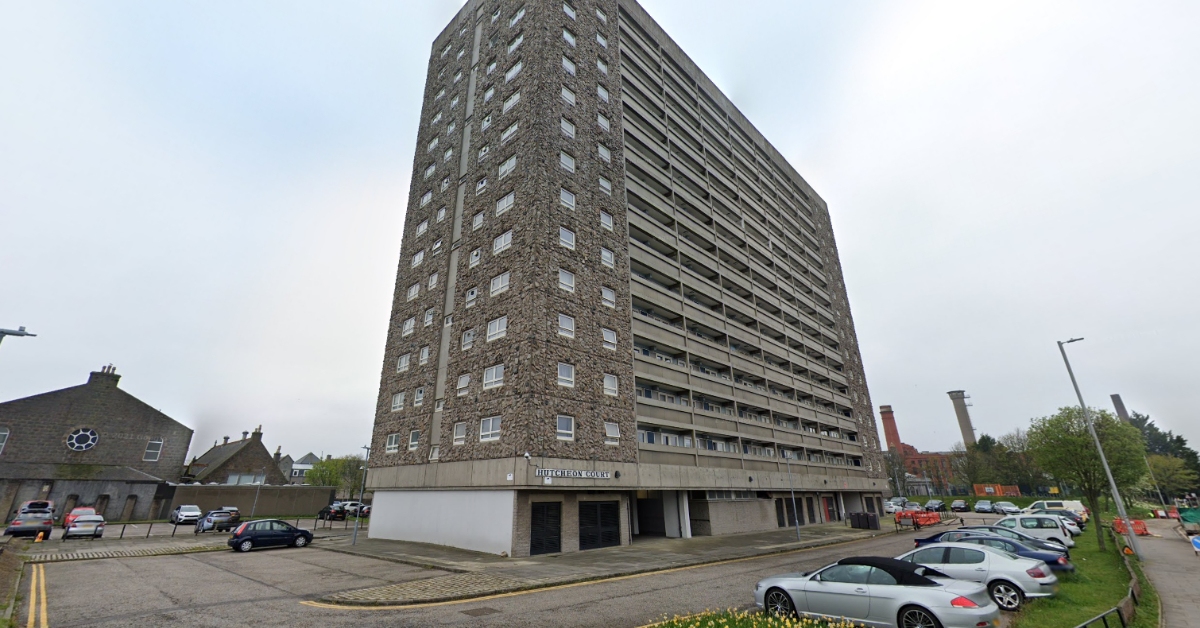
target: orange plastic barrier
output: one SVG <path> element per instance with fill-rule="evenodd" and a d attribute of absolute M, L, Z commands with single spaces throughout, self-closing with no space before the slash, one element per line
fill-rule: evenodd
<path fill-rule="evenodd" d="M 1127 534 L 1128 528 L 1124 520 L 1118 518 L 1113 520 L 1113 528 L 1116 533 L 1121 534 Z"/>
<path fill-rule="evenodd" d="M 1169 518 L 1180 520 L 1180 515 L 1179 511 L 1177 507 L 1169 507 L 1167 514 Z"/>
<path fill-rule="evenodd" d="M 941 518 L 938 513 L 934 512 L 918 511 L 903 511 L 896 513 L 895 519 L 898 524 L 903 520 L 911 520 L 913 527 L 919 527 L 940 524 Z"/>
<path fill-rule="evenodd" d="M 1143 536 L 1149 536 L 1150 534 L 1144 521 L 1142 520 L 1131 520 L 1133 531 L 1136 535 Z M 1114 531 L 1119 534 L 1127 534 L 1129 529 L 1126 523 L 1126 521 L 1118 518 L 1119 519 L 1114 519 L 1113 524 Z"/>

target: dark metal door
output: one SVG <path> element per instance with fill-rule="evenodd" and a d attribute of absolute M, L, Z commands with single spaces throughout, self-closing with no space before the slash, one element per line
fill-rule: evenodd
<path fill-rule="evenodd" d="M 553 553 L 561 552 L 561 502 L 533 502 L 531 506 L 531 516 L 530 555 Z"/>
<path fill-rule="evenodd" d="M 620 545 L 619 502 L 614 501 L 604 502 L 579 502 L 579 541 L 581 550 L 593 549 Z"/>

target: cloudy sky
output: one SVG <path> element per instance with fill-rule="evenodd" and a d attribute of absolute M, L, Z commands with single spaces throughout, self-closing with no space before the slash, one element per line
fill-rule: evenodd
<path fill-rule="evenodd" d="M 7 339 L 0 348 L 0 401 L 82 383 L 90 371 L 112 362 L 124 377 L 121 387 L 194 428 L 193 454 L 220 438 L 263 424 L 267 445 L 292 453 L 352 453 L 369 441 L 429 44 L 462 2 L 6 2 L 0 16 L 0 327 L 28 326 L 39 337 Z M 1200 226 L 1195 198 L 1200 169 L 1200 5 L 1193 3 L 930 3 L 742 1 L 643 0 L 648 10 L 823 196 L 831 208 L 873 401 L 895 406 L 903 439 L 922 450 L 948 449 L 958 438 L 946 390 L 967 389 L 977 429 L 999 435 L 1075 400 L 1054 341 L 1084 335 L 1070 350 L 1087 401 L 1107 408 L 1110 393 L 1121 393 L 1129 407 L 1200 444 L 1200 423 L 1193 417 L 1200 356 L 1200 258 L 1193 251 Z"/>

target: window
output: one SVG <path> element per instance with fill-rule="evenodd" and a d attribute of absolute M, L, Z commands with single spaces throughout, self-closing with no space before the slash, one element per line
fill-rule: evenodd
<path fill-rule="evenodd" d="M 564 2 L 562 6 L 565 14 L 573 20 L 577 19 L 576 18 L 576 12 L 574 8 L 568 3 Z"/>
<path fill-rule="evenodd" d="M 445 191 L 449 187 L 450 183 L 449 177 L 445 177 L 442 181 L 440 185 L 440 189 L 441 191 Z"/>
<path fill-rule="evenodd" d="M 605 445 L 619 445 L 620 439 L 620 434 L 619 425 L 614 422 L 604 422 L 605 434 Z"/>
<path fill-rule="evenodd" d="M 470 374 L 464 374 L 459 376 L 457 383 L 457 395 L 462 396 L 467 394 L 469 390 L 470 378 L 471 378 Z"/>
<path fill-rule="evenodd" d="M 495 91 L 495 87 L 489 87 L 485 92 L 483 96 L 483 103 L 489 102 L 494 95 Z"/>
<path fill-rule="evenodd" d="M 442 116 L 442 112 L 439 111 L 438 113 L 434 115 L 430 122 L 431 125 L 434 125 L 440 122 Z"/>
<path fill-rule="evenodd" d="M 437 222 L 440 222 L 444 220 L 446 216 L 446 208 L 442 207 L 437 211 L 436 218 Z"/>
<path fill-rule="evenodd" d="M 493 60 L 488 65 L 486 70 L 486 74 L 488 75 L 492 74 L 495 70 L 497 66 L 497 62 Z"/>
<path fill-rule="evenodd" d="M 506 99 L 502 106 L 502 113 L 506 113 L 514 107 L 520 102 L 520 91 L 514 93 L 507 99 Z"/>
<path fill-rule="evenodd" d="M 522 44 L 523 40 L 523 32 L 516 37 L 508 43 L 506 50 L 507 54 L 511 54 Z"/>
<path fill-rule="evenodd" d="M 519 61 L 514 65 L 506 72 L 505 77 L 505 83 L 510 82 L 518 76 L 522 69 L 523 65 L 523 61 Z"/>
<path fill-rule="evenodd" d="M 600 100 L 605 103 L 609 103 L 609 93 L 607 89 L 602 86 L 598 85 L 597 88 L 597 94 Z"/>
<path fill-rule="evenodd" d="M 414 254 L 411 260 L 411 267 L 415 267 L 420 265 L 423 261 L 424 255 L 424 249 Z"/>
<path fill-rule="evenodd" d="M 455 74 L 453 78 L 453 82 L 455 83 L 459 82 L 462 78 L 463 74 L 461 70 Z"/>
<path fill-rule="evenodd" d="M 507 322 L 507 316 L 503 316 L 488 322 L 486 342 L 490 342 L 502 338 L 506 336 Z"/>
<path fill-rule="evenodd" d="M 454 151 L 453 148 L 448 148 L 444 153 L 443 158 L 444 162 L 449 162 L 453 156 Z"/>
<path fill-rule="evenodd" d="M 164 443 L 161 438 L 156 440 L 150 440 L 147 444 L 143 457 L 143 461 L 157 462 L 160 458 Z M 4 442 L 7 440 L 7 428 L 2 429 Z M 0 443 L 0 451 L 2 451 L 3 443 Z"/>
<path fill-rule="evenodd" d="M 466 431 L 466 423 L 464 422 L 454 423 L 453 434 L 453 445 L 461 445 L 465 443 Z"/>
<path fill-rule="evenodd" d="M 461 48 L 456 55 L 456 59 L 460 59 L 464 56 L 465 52 L 465 48 Z"/>
<path fill-rule="evenodd" d="M 428 345 L 420 348 L 419 353 L 419 365 L 424 365 L 428 363 L 430 356 L 430 348 Z"/>
<path fill-rule="evenodd" d="M 511 247 L 512 239 L 512 230 L 510 230 L 495 238 L 493 246 L 493 253 L 497 254 Z"/>
<path fill-rule="evenodd" d="M 484 146 L 479 149 L 477 156 L 477 161 L 482 162 L 486 159 L 489 153 L 490 147 L 488 146 Z"/>
<path fill-rule="evenodd" d="M 600 222 L 602 227 L 610 231 L 614 230 L 613 229 L 613 216 L 606 212 L 602 211 L 600 213 Z"/>
<path fill-rule="evenodd" d="M 558 440 L 570 441 L 574 441 L 575 421 L 573 417 L 564 415 L 557 415 L 556 424 L 556 435 Z"/>
<path fill-rule="evenodd" d="M 475 335 L 475 331 L 473 329 L 464 331 L 462 336 L 461 347 L 463 351 L 470 349 L 473 345 Z"/>
<path fill-rule="evenodd" d="M 413 406 L 418 407 L 423 405 L 424 395 L 425 391 L 423 386 L 416 389 L 414 395 Z"/>
<path fill-rule="evenodd" d="M 392 394 L 391 407 L 391 411 L 395 412 L 403 409 L 404 406 L 406 393 L 404 392 L 400 392 Z"/>
<path fill-rule="evenodd" d="M 597 147 L 599 157 L 606 162 L 611 162 L 611 152 L 609 148 L 602 144 L 599 144 Z"/>
<path fill-rule="evenodd" d="M 439 90 L 435 96 L 435 100 L 437 100 L 443 97 L 445 93 L 445 89 L 444 88 L 440 90 Z"/>
<path fill-rule="evenodd" d="M 427 146 L 427 152 L 431 152 L 433 150 L 438 146 L 440 138 L 436 137 L 431 140 Z"/>
<path fill-rule="evenodd" d="M 486 368 L 484 373 L 483 388 L 485 390 L 503 385 L 504 373 L 504 364 L 500 364 Z"/>
<path fill-rule="evenodd" d="M 386 453 L 395 453 L 399 451 L 400 433 L 394 433 L 387 436 L 385 449 Z"/>
<path fill-rule="evenodd" d="M 576 204 L 576 199 L 575 194 L 561 187 L 560 192 L 560 204 L 569 209 L 574 211 Z"/>
<path fill-rule="evenodd" d="M 490 113 L 482 118 L 481 123 L 481 131 L 483 131 L 490 127 L 492 121 L 492 117 Z M 482 154 L 481 157 L 482 160 Z"/>
<path fill-rule="evenodd" d="M 560 152 L 560 167 L 570 173 L 575 173 L 575 159 L 570 155 L 564 152 Z"/>
<path fill-rule="evenodd" d="M 511 192 L 506 195 L 497 201 L 495 210 L 496 216 L 498 216 L 509 210 L 515 204 L 515 192 Z"/>
<path fill-rule="evenodd" d="M 447 133 L 449 134 L 453 134 L 456 128 L 456 122 L 452 121 L 447 125 Z"/>
<path fill-rule="evenodd" d="M 469 308 L 469 307 L 473 306 L 476 299 L 478 295 L 478 288 L 471 288 L 466 292 L 465 301 L 465 307 Z"/>
<path fill-rule="evenodd" d="M 601 114 L 597 114 L 597 122 L 600 127 L 605 131 L 610 131 L 611 127 L 609 120 Z"/>
<path fill-rule="evenodd" d="M 417 236 L 423 235 L 427 231 L 428 227 L 428 219 L 418 224 L 416 231 Z"/>
<path fill-rule="evenodd" d="M 569 292 L 575 292 L 575 277 L 573 273 L 564 269 L 559 270 L 558 284 L 560 289 Z"/>
<path fill-rule="evenodd" d="M 440 240 L 435 241 L 431 247 L 431 255 L 435 255 L 441 252 L 442 242 L 441 238 Z"/>
<path fill-rule="evenodd" d="M 447 45 L 440 54 L 440 57 L 444 57 L 449 53 L 451 49 L 451 45 L 447 43 Z"/>
<path fill-rule="evenodd" d="M 500 436 L 501 416 L 496 416 L 482 419 L 480 425 L 480 441 L 482 442 L 499 440 Z"/>
<path fill-rule="evenodd" d="M 472 222 L 472 229 L 477 230 L 483 226 L 484 218 L 484 212 L 479 212 L 473 217 Z"/>
<path fill-rule="evenodd" d="M 563 28 L 563 37 L 567 44 L 575 48 L 577 42 L 576 37 L 569 29 Z"/>
<path fill-rule="evenodd" d="M 560 313 L 558 316 L 558 334 L 570 338 L 574 338 L 575 334 L 575 321 L 573 317 Z"/>
<path fill-rule="evenodd" d="M 420 432 L 417 430 L 412 430 L 410 434 L 408 446 L 408 450 L 413 450 L 417 449 L 419 442 Z"/>
<path fill-rule="evenodd" d="M 597 68 L 602 74 L 607 75 L 608 73 L 608 67 L 607 63 L 603 60 L 597 57 Z"/>
<path fill-rule="evenodd" d="M 461 98 L 457 95 L 452 98 L 452 99 L 450 103 L 450 109 L 455 109 Z"/>
<path fill-rule="evenodd" d="M 596 11 L 596 16 L 600 19 L 602 23 L 607 23 L 607 17 L 605 13 L 601 9 L 597 8 Z"/>
<path fill-rule="evenodd" d="M 417 298 L 419 294 L 419 289 L 420 285 L 419 282 L 410 286 L 407 291 L 407 301 L 411 301 Z"/>
<path fill-rule="evenodd" d="M 601 176 L 598 181 L 600 190 L 604 193 L 611 196 L 612 192 L 612 186 L 611 181 Z M 611 224 L 609 228 L 611 231 Z"/>
<path fill-rule="evenodd" d="M 420 206 L 423 207 L 427 205 L 431 201 L 432 197 L 432 192 L 427 190 L 420 199 Z"/>
<path fill-rule="evenodd" d="M 560 128 L 564 136 L 573 139 L 575 138 L 575 125 L 564 118 L 560 119 Z"/>
<path fill-rule="evenodd" d="M 491 279 L 490 288 L 490 296 L 495 296 L 509 289 L 510 281 L 510 272 L 507 271 Z"/>
<path fill-rule="evenodd" d="M 565 86 L 563 86 L 561 92 L 561 98 L 570 105 L 576 105 L 576 98 L 574 92 Z"/>
<path fill-rule="evenodd" d="M 608 43 L 607 39 L 600 33 L 596 33 L 596 39 L 597 43 L 603 47 L 607 49 Z"/>
<path fill-rule="evenodd" d="M 411 353 L 407 353 L 398 357 L 396 372 L 404 372 L 408 370 L 410 363 Z"/>
<path fill-rule="evenodd" d="M 470 253 L 469 260 L 469 267 L 472 268 L 476 266 L 480 263 L 481 258 L 481 254 L 480 249 L 475 249 Z"/>
<path fill-rule="evenodd" d="M 477 181 L 476 190 L 477 195 L 481 194 L 485 191 L 488 184 L 488 180 L 485 176 Z"/>
<path fill-rule="evenodd" d="M 508 25 L 511 28 L 516 24 L 524 17 L 525 13 L 525 8 L 521 7 L 509 20 Z"/>
<path fill-rule="evenodd" d="M 614 396 L 618 396 L 618 377 L 613 374 L 605 374 L 603 380 L 603 390 L 605 395 Z"/>
<path fill-rule="evenodd" d="M 576 66 L 574 62 L 565 55 L 562 59 L 562 66 L 565 71 L 572 76 L 576 76 Z"/>
<path fill-rule="evenodd" d="M 575 248 L 575 233 L 572 231 L 564 227 L 560 227 L 559 232 L 559 244 L 564 247 L 574 251 Z"/>
<path fill-rule="evenodd" d="M 517 131 L 519 126 L 519 122 L 515 122 L 510 126 L 502 133 L 501 138 L 502 143 L 507 141 L 513 137 Z"/>
<path fill-rule="evenodd" d="M 427 289 L 432 290 L 436 288 L 438 281 L 440 275 L 436 271 L 428 276 Z"/>
<path fill-rule="evenodd" d="M 423 326 L 428 326 L 432 325 L 434 317 L 436 313 L 434 308 L 428 308 L 425 313 Z"/>
<path fill-rule="evenodd" d="M 575 369 L 574 365 L 563 363 L 558 363 L 557 374 L 557 382 L 559 386 L 574 387 L 575 377 Z"/>
<path fill-rule="evenodd" d="M 615 308 L 615 292 L 612 288 L 602 287 L 601 289 L 602 305 L 612 308 Z"/>
<path fill-rule="evenodd" d="M 615 262 L 614 255 L 612 251 L 606 248 L 601 247 L 600 251 L 601 253 L 601 261 L 604 266 L 611 268 L 615 268 Z"/>
<path fill-rule="evenodd" d="M 415 326 L 415 318 L 410 318 L 404 321 L 402 331 L 402 336 L 407 336 L 412 334 L 414 330 Z"/>
<path fill-rule="evenodd" d="M 617 335 L 616 331 L 608 329 L 602 329 L 603 348 L 610 350 L 616 350 L 617 346 Z"/>
<path fill-rule="evenodd" d="M 500 164 L 498 171 L 498 178 L 502 179 L 509 174 L 514 171 L 517 164 L 517 159 L 516 155 L 513 155 Z"/>

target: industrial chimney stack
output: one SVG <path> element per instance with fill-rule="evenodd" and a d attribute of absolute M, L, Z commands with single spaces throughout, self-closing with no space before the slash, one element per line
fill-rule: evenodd
<path fill-rule="evenodd" d="M 963 389 L 955 391 L 949 391 L 948 394 L 952 401 L 962 435 L 964 446 L 968 448 L 976 444 L 976 440 L 972 423 L 969 414 L 967 402 L 968 397 Z"/>

